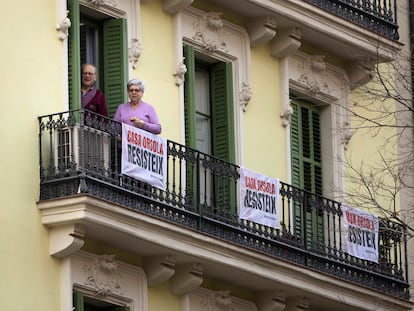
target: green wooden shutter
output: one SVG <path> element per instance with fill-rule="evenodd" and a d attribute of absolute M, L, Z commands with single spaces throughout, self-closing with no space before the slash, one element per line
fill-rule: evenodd
<path fill-rule="evenodd" d="M 183 52 L 185 57 L 184 61 L 187 68 L 187 71 L 185 75 L 184 90 L 184 109 L 185 131 L 185 142 L 187 147 L 196 148 L 196 114 L 195 79 L 195 57 L 193 48 L 190 46 L 183 46 Z M 196 184 L 197 178 L 196 163 L 186 162 L 186 200 L 188 205 L 193 206 L 198 201 L 194 198 L 198 197 Z"/>
<path fill-rule="evenodd" d="M 105 73 L 103 90 L 107 100 L 109 117 L 113 117 L 118 105 L 126 101 L 127 96 L 126 87 L 128 77 L 127 70 L 127 21 L 124 19 L 111 19 L 103 24 L 103 47 L 104 71 Z"/>
<path fill-rule="evenodd" d="M 214 156 L 232 163 L 235 163 L 234 128 L 233 97 L 232 68 L 231 63 L 217 63 L 210 68 L 211 105 L 212 117 L 212 130 L 213 144 L 212 148 Z M 217 206 L 226 209 L 230 212 L 236 210 L 236 183 L 233 179 L 223 175 L 216 175 L 213 180 L 214 184 L 214 196 Z"/>
<path fill-rule="evenodd" d="M 212 115 L 213 155 L 227 161 L 234 163 L 235 161 L 234 123 L 232 81 L 232 68 L 231 63 L 219 63 L 211 67 L 210 75 Z"/>
<path fill-rule="evenodd" d="M 291 105 L 293 109 L 293 114 L 291 120 L 290 132 L 291 146 L 291 167 L 292 185 L 316 194 L 322 195 L 322 172 L 321 153 L 320 130 L 320 113 L 318 109 L 304 102 L 296 100 L 292 100 Z M 304 203 L 308 205 L 305 213 L 302 204 L 294 203 L 294 211 L 295 231 L 296 235 L 304 237 L 305 235 L 304 226 L 306 226 L 306 238 L 308 247 L 316 248 L 323 244 L 324 235 L 323 228 L 323 215 L 318 212 L 311 204 L 312 201 L 307 198 Z"/>
<path fill-rule="evenodd" d="M 83 294 L 77 291 L 74 291 L 73 294 L 73 305 L 74 311 L 84 311 L 84 298 Z"/>
<path fill-rule="evenodd" d="M 69 94 L 69 106 L 71 110 L 77 109 L 81 108 L 80 88 L 81 80 L 80 47 L 80 17 L 79 0 L 68 0 L 67 5 L 69 12 L 68 16 L 71 21 L 71 27 L 69 28 L 68 45 L 68 72 Z"/>
<path fill-rule="evenodd" d="M 185 133 L 185 141 L 187 146 L 194 148 L 196 148 L 196 116 L 195 77 L 195 62 L 194 49 L 190 46 L 184 46 L 184 54 L 185 58 L 184 61 L 187 68 L 187 71 L 185 75 L 184 92 Z"/>

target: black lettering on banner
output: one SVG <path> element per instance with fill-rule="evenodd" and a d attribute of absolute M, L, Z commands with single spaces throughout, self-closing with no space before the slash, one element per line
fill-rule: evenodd
<path fill-rule="evenodd" d="M 147 151 L 132 145 L 128 144 L 128 162 L 141 167 L 146 170 L 163 176 L 163 157 Z"/>
<path fill-rule="evenodd" d="M 244 199 L 244 206 L 247 207 L 252 208 L 276 215 L 277 214 L 275 197 L 262 193 L 258 193 L 255 191 L 251 191 L 253 190 L 246 189 L 246 191 Z"/>
<path fill-rule="evenodd" d="M 355 244 L 365 247 L 370 248 L 374 248 L 372 249 L 376 250 L 375 236 L 375 232 L 370 230 L 364 229 L 362 229 L 358 227 L 353 226 L 349 226 L 348 237 L 349 242 Z"/>

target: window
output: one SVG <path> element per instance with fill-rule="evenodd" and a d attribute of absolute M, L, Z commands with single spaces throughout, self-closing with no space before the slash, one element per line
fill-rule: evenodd
<path fill-rule="evenodd" d="M 186 145 L 207 154 L 229 162 L 235 163 L 234 123 L 233 98 L 232 63 L 224 62 L 195 53 L 192 46 L 184 46 L 184 53 L 187 70 L 185 78 L 184 91 L 185 135 Z M 229 177 L 211 173 L 208 168 L 204 169 L 201 159 L 199 164 L 201 168 L 199 175 L 195 176 L 196 170 L 187 168 L 187 197 L 195 197 L 203 205 L 226 208 L 235 208 L 235 183 Z M 199 192 L 195 193 L 197 179 L 199 183 Z"/>
<path fill-rule="evenodd" d="M 74 291 L 73 296 L 73 303 L 74 311 L 130 311 L 130 308 L 128 306 L 124 306 L 118 305 L 108 302 L 87 296 L 82 293 L 78 291 Z"/>
<path fill-rule="evenodd" d="M 107 99 L 108 105 L 109 116 L 113 117 L 115 111 L 119 104 L 126 100 L 127 66 L 127 24 L 125 19 L 119 18 L 114 18 L 90 8 L 79 5 L 79 0 L 68 0 L 69 17 L 72 23 L 70 30 L 68 45 L 69 103 L 71 109 L 76 109 L 80 108 L 80 70 L 81 64 L 86 62 L 94 64 L 97 68 L 99 86 L 103 91 Z"/>
<path fill-rule="evenodd" d="M 234 124 L 232 82 L 232 76 L 231 63 L 227 63 L 210 59 L 207 61 L 196 57 L 193 48 L 185 45 L 184 52 L 187 69 L 185 80 L 185 98 L 184 102 L 185 110 L 185 121 L 186 145 L 193 148 L 199 148 L 199 150 L 213 155 L 226 161 L 235 162 L 234 134 Z"/>

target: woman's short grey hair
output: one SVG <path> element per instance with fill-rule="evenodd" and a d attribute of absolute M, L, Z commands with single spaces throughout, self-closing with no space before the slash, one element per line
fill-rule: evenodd
<path fill-rule="evenodd" d="M 129 90 L 132 85 L 138 85 L 143 93 L 145 89 L 145 85 L 143 81 L 138 79 L 132 79 L 128 81 L 127 86 L 127 90 Z"/>

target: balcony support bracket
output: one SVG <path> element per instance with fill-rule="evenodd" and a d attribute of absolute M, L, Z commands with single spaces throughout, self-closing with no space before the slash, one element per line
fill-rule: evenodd
<path fill-rule="evenodd" d="M 203 268 L 201 264 L 197 263 L 191 264 L 185 264 L 177 267 L 175 275 L 171 278 L 171 285 L 170 289 L 173 294 L 178 295 L 183 295 L 188 293 L 192 291 L 198 287 L 202 283 L 203 279 Z"/>
<path fill-rule="evenodd" d="M 67 225 L 58 226 L 50 228 L 50 236 L 49 243 L 50 255 L 59 258 L 63 258 L 71 255 L 75 253 L 83 246 L 84 242 L 84 230 L 82 226 L 78 224 L 69 224 Z"/>

